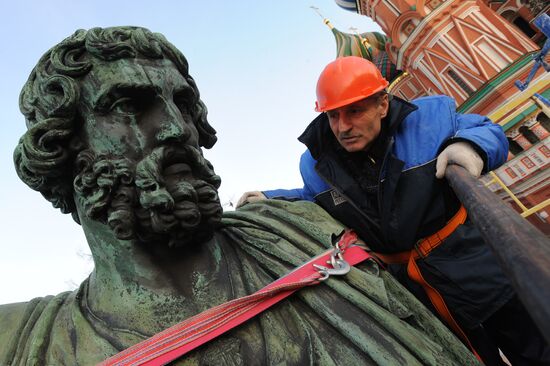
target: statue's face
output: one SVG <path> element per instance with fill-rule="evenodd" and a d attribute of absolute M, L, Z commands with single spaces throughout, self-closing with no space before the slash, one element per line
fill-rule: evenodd
<path fill-rule="evenodd" d="M 81 85 L 81 114 L 84 119 L 84 134 L 89 147 L 98 155 L 108 155 L 123 156 L 135 160 L 139 160 L 160 145 L 168 143 L 182 143 L 198 148 L 198 133 L 188 109 L 189 96 L 194 93 L 192 89 L 170 60 L 162 59 L 147 60 L 139 59 L 122 59 L 114 61 L 97 61 L 90 72 L 84 79 Z"/>
<path fill-rule="evenodd" d="M 196 94 L 170 60 L 161 59 L 148 60 L 138 59 L 121 59 L 113 61 L 97 61 L 87 76 L 82 79 L 80 112 L 82 123 L 81 138 L 86 148 L 77 159 L 77 174 L 74 182 L 78 200 L 88 216 L 108 223 L 119 238 L 126 239 L 136 236 L 145 241 L 180 246 L 190 241 L 203 240 L 211 235 L 214 226 L 220 221 L 222 212 L 217 192 L 220 182 L 209 162 L 203 158 L 199 145 L 199 136 L 190 112 Z"/>

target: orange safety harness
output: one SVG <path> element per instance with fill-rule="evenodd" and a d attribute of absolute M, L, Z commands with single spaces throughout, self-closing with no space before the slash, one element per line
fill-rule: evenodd
<path fill-rule="evenodd" d="M 373 253 L 373 254 L 387 264 L 407 264 L 407 273 L 411 279 L 422 286 L 439 315 L 444 319 L 451 328 L 469 347 L 479 360 L 481 359 L 475 350 L 464 332 L 453 317 L 440 293 L 425 280 L 417 264 L 417 260 L 428 256 L 430 252 L 443 243 L 444 240 L 455 231 L 457 227 L 465 222 L 467 217 L 467 213 L 465 207 L 461 206 L 457 213 L 450 219 L 444 227 L 435 233 L 419 241 L 413 250 L 393 254 Z"/>

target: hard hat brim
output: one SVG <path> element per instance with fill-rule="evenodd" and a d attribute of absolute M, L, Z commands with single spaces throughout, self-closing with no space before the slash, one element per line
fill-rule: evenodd
<path fill-rule="evenodd" d="M 354 97 L 339 101 L 335 103 L 329 105 L 323 106 L 319 106 L 318 102 L 316 102 L 315 111 L 320 113 L 328 111 L 342 107 L 351 104 L 360 100 L 365 99 L 385 89 L 390 83 L 386 82 L 386 85 L 382 85 L 375 89 L 369 91 L 369 93 L 362 94 Z"/>

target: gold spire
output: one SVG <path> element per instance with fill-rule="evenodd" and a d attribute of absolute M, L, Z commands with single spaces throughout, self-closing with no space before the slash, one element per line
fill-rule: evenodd
<path fill-rule="evenodd" d="M 330 22 L 328 18 L 326 18 L 320 13 L 319 8 L 318 8 L 314 6 L 310 6 L 310 8 L 314 10 L 322 19 L 323 17 L 323 22 L 332 30 L 334 27 Z"/>
<path fill-rule="evenodd" d="M 368 42 L 368 40 L 362 37 L 361 33 L 359 33 L 357 28 L 355 27 L 349 27 L 349 30 L 353 32 L 356 36 L 358 36 L 361 42 L 366 49 L 370 49 L 368 48 L 373 46 Z"/>

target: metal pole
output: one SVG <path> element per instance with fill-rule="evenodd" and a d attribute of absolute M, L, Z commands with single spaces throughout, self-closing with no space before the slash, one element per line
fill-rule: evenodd
<path fill-rule="evenodd" d="M 511 281 L 520 299 L 546 339 L 550 344 L 550 240 L 535 227 L 502 201 L 462 167 L 452 165 L 447 167 L 446 176 L 451 186 L 466 209 L 469 216 L 481 233 L 485 241 L 493 251 L 501 267 Z"/>

